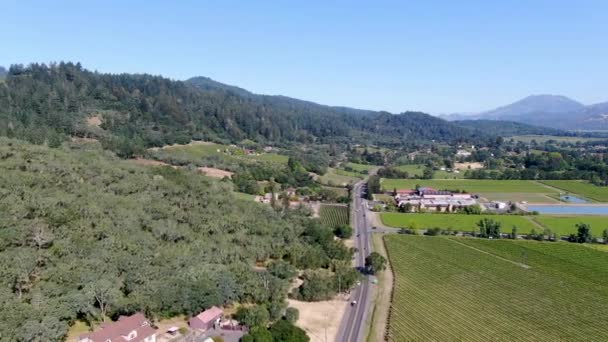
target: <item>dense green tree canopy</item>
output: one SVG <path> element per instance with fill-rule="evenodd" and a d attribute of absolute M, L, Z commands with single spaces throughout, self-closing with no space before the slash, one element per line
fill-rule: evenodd
<path fill-rule="evenodd" d="M 334 240 L 332 231 L 296 210 L 277 212 L 264 205 L 235 199 L 229 184 L 209 180 L 193 172 L 166 167 L 154 168 L 138 166 L 104 151 L 96 144 L 67 143 L 56 149 L 33 145 L 0 137 L 0 284 L 0 340 L 32 340 L 57 341 L 63 338 L 70 323 L 77 319 L 93 321 L 141 310 L 153 319 L 181 314 L 191 315 L 211 306 L 239 302 L 261 304 L 273 320 L 284 315 L 287 290 L 295 265 L 302 269 L 328 267 L 333 260 L 350 259 L 350 251 L 339 242 Z M 280 260 L 267 271 L 255 270 L 252 264 L 272 259 Z"/>
<path fill-rule="evenodd" d="M 386 113 L 325 106 L 279 96 L 263 96 L 245 93 L 234 88 L 202 84 L 193 80 L 188 82 L 174 81 L 158 76 L 135 74 L 103 74 L 86 70 L 80 64 L 60 63 L 51 65 L 37 64 L 11 66 L 6 79 L 0 87 L 0 134 L 26 139 L 35 143 L 47 142 L 62 136 L 75 134 L 102 137 L 105 146 L 127 156 L 137 152 L 138 148 L 188 142 L 192 139 L 237 142 L 247 138 L 259 142 L 306 143 L 324 141 L 330 142 L 375 141 L 396 145 L 407 140 L 475 140 L 483 135 L 422 113 L 412 112 L 395 115 Z M 85 124 L 87 117 L 101 117 L 101 127 L 91 127 Z"/>

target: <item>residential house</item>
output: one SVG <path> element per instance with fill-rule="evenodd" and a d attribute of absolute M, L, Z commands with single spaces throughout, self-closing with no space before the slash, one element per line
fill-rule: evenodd
<path fill-rule="evenodd" d="M 457 150 L 456 155 L 458 157 L 467 157 L 471 156 L 472 153 L 468 151 L 464 150 Z"/>
<path fill-rule="evenodd" d="M 216 325 L 219 325 L 221 319 L 223 315 L 223 310 L 215 306 L 211 307 L 211 308 L 204 311 L 200 313 L 196 316 L 191 318 L 188 322 L 189 326 L 193 329 L 204 330 L 208 330 L 212 328 Z"/>
<path fill-rule="evenodd" d="M 130 316 L 120 316 L 119 319 L 115 322 L 102 323 L 100 328 L 94 332 L 80 335 L 78 339 L 79 342 L 156 342 L 157 330 L 152 327 L 150 323 L 142 313 L 137 313 Z"/>

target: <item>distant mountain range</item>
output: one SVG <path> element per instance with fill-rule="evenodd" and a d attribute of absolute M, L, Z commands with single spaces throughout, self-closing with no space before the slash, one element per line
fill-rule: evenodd
<path fill-rule="evenodd" d="M 441 115 L 440 117 L 450 121 L 465 120 L 495 120 L 519 122 L 532 125 L 548 127 L 566 130 L 604 130 L 608 129 L 608 102 L 586 106 L 576 101 L 564 96 L 554 95 L 532 95 L 508 105 L 491 110 L 475 114 L 455 114 Z"/>

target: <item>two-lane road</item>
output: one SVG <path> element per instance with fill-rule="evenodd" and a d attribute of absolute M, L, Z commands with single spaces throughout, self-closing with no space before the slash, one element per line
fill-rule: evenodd
<path fill-rule="evenodd" d="M 370 289 L 368 276 L 365 276 L 360 285 L 356 287 L 353 291 L 350 299 L 351 303 L 344 315 L 342 323 L 337 337 L 337 341 L 342 342 L 350 342 L 363 341 L 364 325 L 368 314 L 369 304 L 369 295 Z M 356 267 L 362 270 L 365 268 L 365 258 L 369 255 L 371 246 L 369 240 L 369 232 L 367 224 L 366 212 L 367 210 L 366 201 L 362 198 L 367 186 L 365 182 L 362 181 L 354 185 L 353 204 L 353 224 L 357 251 L 356 256 Z M 357 304 L 352 304 L 354 300 Z"/>

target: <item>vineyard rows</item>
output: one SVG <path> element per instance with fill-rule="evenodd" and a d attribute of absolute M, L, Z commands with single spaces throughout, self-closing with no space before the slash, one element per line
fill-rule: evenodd
<path fill-rule="evenodd" d="M 605 328 L 605 319 L 608 315 L 608 286 L 605 281 L 608 277 L 608 254 L 575 244 L 501 240 L 497 241 L 474 239 L 435 237 L 392 235 L 385 237 L 396 281 L 389 323 L 389 341 L 419 340 L 506 341 L 535 340 L 549 341 L 564 340 L 573 341 L 608 340 L 608 332 Z M 525 263 L 528 268 L 517 264 Z"/>
<path fill-rule="evenodd" d="M 348 225 L 350 220 L 349 219 L 349 213 L 348 206 L 342 205 L 322 205 L 320 209 L 320 217 L 322 222 L 326 225 L 332 228 L 342 225 Z"/>

